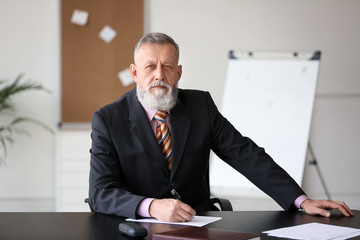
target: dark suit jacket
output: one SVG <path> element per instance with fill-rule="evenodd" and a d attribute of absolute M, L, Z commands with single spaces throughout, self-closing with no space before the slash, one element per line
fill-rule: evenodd
<path fill-rule="evenodd" d="M 243 136 L 220 114 L 209 93 L 200 91 L 179 89 L 177 105 L 171 111 L 171 127 L 173 156 L 171 173 L 166 167 L 165 161 L 152 130 L 144 109 L 138 100 L 135 87 L 115 102 L 104 107 L 94 113 L 92 121 L 92 142 L 89 199 L 95 210 L 104 213 L 135 218 L 137 205 L 146 197 L 161 198 L 171 198 L 170 190 L 174 188 L 182 196 L 182 201 L 188 204 L 198 212 L 209 210 L 209 158 L 210 150 L 214 151 L 219 157 L 241 173 L 276 201 L 286 210 L 290 210 L 295 199 L 304 193 L 294 180 L 265 153 L 264 149 L 259 147 L 251 140 Z"/>

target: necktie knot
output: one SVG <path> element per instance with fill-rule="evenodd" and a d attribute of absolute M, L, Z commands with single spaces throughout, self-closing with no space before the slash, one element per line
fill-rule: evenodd
<path fill-rule="evenodd" d="M 164 123 L 165 123 L 166 113 L 166 111 L 158 110 L 154 117 L 155 119 L 159 124 Z"/>

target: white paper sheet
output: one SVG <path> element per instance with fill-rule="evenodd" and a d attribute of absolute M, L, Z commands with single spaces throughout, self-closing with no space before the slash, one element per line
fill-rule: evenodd
<path fill-rule="evenodd" d="M 106 27 L 105 25 L 101 31 L 100 30 L 99 36 L 101 39 L 107 43 L 109 43 L 114 39 L 117 34 L 115 30 L 109 26 L 107 24 Z"/>
<path fill-rule="evenodd" d="M 86 25 L 88 21 L 88 19 L 89 13 L 87 11 L 79 10 L 80 9 L 75 9 L 73 12 L 72 18 L 71 19 L 71 23 L 76 24 L 82 26 Z"/>
<path fill-rule="evenodd" d="M 132 78 L 130 73 L 130 69 L 129 68 L 125 68 L 127 69 L 121 71 L 121 72 L 118 73 L 118 77 L 120 80 L 123 86 L 126 87 L 130 85 L 134 82 Z"/>
<path fill-rule="evenodd" d="M 179 225 L 190 226 L 201 227 L 213 222 L 217 221 L 221 219 L 221 217 L 200 216 L 194 216 L 193 220 L 189 222 L 175 222 L 177 223 L 170 222 L 166 222 L 160 221 L 154 218 L 150 218 L 134 219 L 129 218 L 125 220 L 127 221 L 138 222 L 157 223 L 168 224 Z"/>
<path fill-rule="evenodd" d="M 309 224 L 304 224 L 291 227 L 281 228 L 262 232 L 272 236 L 285 238 L 296 239 L 306 239 L 314 240 L 337 239 L 347 239 L 351 237 L 360 236 L 360 229 L 345 227 L 326 224 L 316 223 L 307 223 Z"/>

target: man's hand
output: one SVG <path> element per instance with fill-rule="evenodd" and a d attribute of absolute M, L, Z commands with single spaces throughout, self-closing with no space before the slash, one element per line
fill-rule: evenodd
<path fill-rule="evenodd" d="M 350 209 L 344 202 L 339 201 L 321 200 L 317 200 L 307 199 L 301 204 L 301 208 L 308 214 L 313 215 L 319 214 L 325 217 L 329 217 L 332 215 L 331 214 L 328 210 L 334 209 L 338 209 L 343 215 L 348 217 L 350 216 L 354 216 L 354 214 Z"/>
<path fill-rule="evenodd" d="M 161 221 L 172 222 L 180 222 L 191 221 L 193 217 L 196 213 L 194 209 L 193 209 L 188 205 L 178 200 L 172 199 L 154 199 L 150 205 L 149 210 L 150 215 L 155 218 Z"/>

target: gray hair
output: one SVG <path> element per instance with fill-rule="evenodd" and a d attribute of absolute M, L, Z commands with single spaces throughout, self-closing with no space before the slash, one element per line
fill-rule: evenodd
<path fill-rule="evenodd" d="M 147 44 L 170 44 L 174 46 L 176 50 L 177 56 L 177 62 L 179 59 L 179 47 L 177 43 L 169 36 L 163 33 L 147 33 L 139 40 L 135 47 L 134 54 L 134 60 L 135 62 L 136 55 L 142 45 Z"/>

